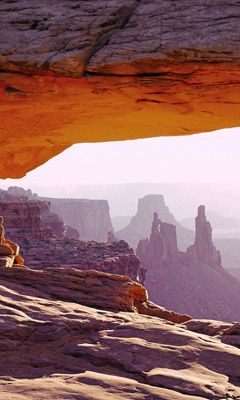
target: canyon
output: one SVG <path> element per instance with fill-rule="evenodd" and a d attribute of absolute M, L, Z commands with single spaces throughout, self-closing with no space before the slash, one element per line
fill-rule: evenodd
<path fill-rule="evenodd" d="M 108 233 L 113 230 L 110 214 L 108 200 L 74 199 L 60 198 L 54 198 L 38 196 L 38 194 L 34 193 L 29 189 L 25 191 L 23 188 L 14 186 L 15 187 L 9 187 L 7 191 L 11 195 L 19 197 L 26 197 L 30 200 L 38 200 L 41 204 L 44 202 L 48 202 L 52 215 L 53 213 L 59 216 L 66 226 L 76 229 L 79 234 L 79 238 L 84 241 L 92 240 L 100 242 L 106 242 Z M 75 231 L 74 238 L 78 235 Z"/>
<path fill-rule="evenodd" d="M 45 200 L 41 200 L 37 195 L 23 189 L 11 187 L 8 191 L 0 191 L 0 215 L 4 216 L 5 229 L 9 238 L 20 245 L 26 265 L 30 266 L 34 269 L 43 269 L 51 267 L 61 267 L 68 268 L 73 267 L 77 269 L 86 270 L 92 269 L 116 274 L 125 275 L 136 281 L 144 283 L 145 270 L 131 248 L 124 241 L 114 242 L 114 237 L 107 237 L 107 233 L 103 244 L 92 239 L 88 241 L 79 240 L 76 230 L 64 224 L 63 220 L 52 210 L 51 203 Z M 94 219 L 94 212 L 89 222 L 89 214 L 85 214 L 85 222 L 83 228 L 88 225 L 90 232 L 100 232 L 104 227 L 99 220 Z M 84 218 L 85 206 L 82 210 L 79 205 L 86 204 L 91 215 L 91 201 L 77 200 L 79 215 L 78 221 Z M 28 200 L 34 198 L 38 200 Z"/>
<path fill-rule="evenodd" d="M 4 0 L 0 3 L 1 22 L 0 33 L 0 101 L 1 135 L 2 139 L 0 177 L 20 177 L 75 143 L 139 138 L 166 135 L 183 135 L 239 126 L 239 87 L 240 83 L 239 62 L 239 6 L 235 1 L 217 0 L 213 3 L 209 0 L 199 4 L 192 0 L 171 1 L 143 0 L 97 2 L 93 0 L 87 2 L 58 0 L 40 2 L 33 0 L 30 6 L 27 0 L 11 2 Z"/>
<path fill-rule="evenodd" d="M 5 400 L 78 399 L 126 399 L 173 400 L 216 400 L 229 399 L 236 400 L 240 397 L 239 381 L 240 335 L 239 324 L 228 323 L 206 320 L 195 320 L 186 315 L 177 314 L 149 302 L 146 291 L 142 286 L 126 277 L 94 271 L 79 271 L 74 269 L 52 268 L 42 271 L 35 271 L 24 268 L 0 268 L 0 299 L 1 327 L 0 332 L 1 354 L 0 364 L 1 372 L 0 383 L 1 393 L 0 397 Z"/>
<path fill-rule="evenodd" d="M 140 204 L 139 211 L 124 231 L 113 233 L 107 203 L 60 199 L 53 210 L 51 203 L 55 199 L 41 198 L 30 192 L 17 195 L 14 191 L 0 194 L 0 236 L 0 398 L 4 400 L 40 400 L 44 399 L 99 400 L 240 400 L 240 326 L 239 322 L 240 283 L 224 270 L 219 252 L 212 242 L 212 229 L 202 205 L 197 211 L 195 240 L 192 232 L 177 222 L 166 206 L 163 198 L 152 201 L 153 206 L 146 222 Z M 240 80 L 240 5 L 234 0 L 198 1 L 190 0 L 121 0 L 117 1 L 41 0 L 1 0 L 0 5 L 0 117 L 1 155 L 0 178 L 19 178 L 76 143 L 130 139 L 167 135 L 186 135 L 239 126 Z M 100 213 L 105 213 L 104 231 L 90 230 L 89 226 L 100 219 Z M 114 240 L 124 233 L 137 248 L 138 258 L 126 242 Z M 107 242 L 81 241 L 89 235 Z M 83 210 L 77 226 L 76 214 L 80 206 Z M 93 219 L 89 218 L 91 208 L 96 206 Z"/>
<path fill-rule="evenodd" d="M 221 257 L 220 253 L 215 247 L 212 240 L 212 230 L 211 225 L 206 218 L 204 206 L 200 206 L 198 210 L 198 214 L 195 221 L 196 225 L 195 241 L 193 245 L 189 246 L 185 252 L 178 250 L 176 227 L 177 226 L 161 221 L 156 212 L 154 215 L 151 232 L 149 239 L 144 239 L 139 242 L 136 253 L 146 271 L 144 284 L 148 291 L 151 300 L 166 307 L 179 312 L 183 311 L 191 315 L 196 318 L 211 319 L 221 319 L 227 321 L 239 320 L 240 316 L 239 302 L 240 300 L 240 281 L 231 276 L 222 266 Z"/>
<path fill-rule="evenodd" d="M 0 378 L 1 398 L 6 399 L 38 400 L 43 398 L 54 399 L 100 399 L 139 399 L 146 396 L 150 399 L 176 400 L 205 399 L 238 399 L 240 394 L 238 368 L 240 353 L 240 327 L 238 323 L 227 323 L 215 321 L 194 320 L 189 315 L 172 312 L 149 301 L 146 289 L 128 277 L 91 270 L 87 271 L 80 271 L 74 268 L 51 268 L 37 271 L 13 264 L 10 268 L 0 267 L 0 302 L 1 324 L 0 334 L 1 354 L 0 366 L 2 374 Z M 6 243 L 4 233 L 3 221 L 1 220 L 0 232 L 1 242 Z M 167 230 L 163 228 L 164 233 L 173 233 L 172 226 L 166 223 Z M 154 229 L 156 230 L 159 220 L 155 214 Z"/>

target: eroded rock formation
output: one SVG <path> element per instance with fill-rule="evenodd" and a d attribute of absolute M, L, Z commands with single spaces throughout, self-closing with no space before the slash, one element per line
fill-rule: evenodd
<path fill-rule="evenodd" d="M 8 191 L 0 192 L 0 211 L 4 215 L 6 229 L 10 238 L 20 244 L 22 252 L 28 266 L 35 269 L 61 266 L 66 268 L 73 267 L 85 270 L 93 269 L 110 273 L 125 275 L 136 281 L 144 283 L 145 271 L 137 257 L 127 243 L 123 241 L 106 243 L 108 228 L 111 223 L 107 201 L 53 199 L 60 207 L 63 214 L 80 227 L 82 234 L 79 241 L 78 230 L 64 225 L 62 219 L 52 211 L 51 202 L 43 200 L 36 195 L 19 188 L 12 188 Z M 92 239 L 96 237 L 102 239 L 102 242 L 90 241 L 83 241 L 86 237 Z M 24 194 L 37 200 L 29 200 Z"/>
<path fill-rule="evenodd" d="M 2 216 L 0 216 L 0 267 L 23 267 L 24 265 L 24 260 L 21 256 L 20 254 L 20 250 L 19 246 L 15 243 L 8 239 L 5 239 L 4 220 Z"/>
<path fill-rule="evenodd" d="M 72 398 L 99 400 L 100 398 L 138 400 L 144 398 L 170 400 L 184 400 L 197 399 L 205 400 L 238 399 L 240 395 L 239 384 L 239 367 L 240 351 L 236 344 L 240 337 L 238 328 L 232 324 L 225 324 L 215 321 L 195 321 L 186 316 L 181 324 L 168 321 L 161 309 L 157 311 L 157 307 L 148 303 L 145 289 L 127 278 L 94 272 L 84 272 L 73 270 L 52 269 L 48 271 L 15 270 L 3 268 L 0 270 L 1 286 L 1 301 L 0 305 L 1 321 L 0 339 L 1 347 L 0 366 L 1 370 L 0 385 L 2 398 L 9 399 L 39 400 L 43 396 L 50 400 Z M 149 315 L 139 314 L 139 304 L 156 310 L 160 315 L 153 317 Z M 235 339 L 235 346 L 223 343 L 226 337 Z"/>
<path fill-rule="evenodd" d="M 42 239 L 21 242 L 22 251 L 29 266 L 34 269 L 43 269 L 51 267 L 59 267 L 68 268 L 73 267 L 80 270 L 88 270 L 92 269 L 120 275 L 125 275 L 136 281 L 143 283 L 145 278 L 145 270 L 141 265 L 140 261 L 129 247 L 127 243 L 123 241 L 111 243 L 85 242 L 68 238 L 64 239 L 49 238 L 49 239 L 42 238 Z"/>
<path fill-rule="evenodd" d="M 198 209 L 198 214 L 195 220 L 195 225 L 196 233 L 194 245 L 189 247 L 187 250 L 187 256 L 191 263 L 196 263 L 201 262 L 211 266 L 221 266 L 221 255 L 219 251 L 217 251 L 213 243 L 212 236 L 212 228 L 210 222 L 206 220 L 205 210 L 205 206 L 201 205 Z"/>
<path fill-rule="evenodd" d="M 122 0 L 105 2 L 52 0 L 43 0 L 40 5 L 37 0 L 11 2 L 4 0 L 0 3 L 1 20 L 0 37 L 1 101 L 3 105 L 0 111 L 2 143 L 0 177 L 19 177 L 65 149 L 74 143 L 84 141 L 115 140 L 172 134 L 182 135 L 235 126 L 239 126 L 239 87 L 240 83 L 239 56 L 239 5 L 234 1 L 218 0 L 214 2 L 207 0 L 200 4 L 193 1 Z"/>
<path fill-rule="evenodd" d="M 108 232 L 113 230 L 110 215 L 108 200 L 71 199 L 57 198 L 50 198 L 38 196 L 36 193 L 32 193 L 32 191 L 17 187 L 10 187 L 7 192 L 12 195 L 19 196 L 25 196 L 31 200 L 38 200 L 42 202 L 48 202 L 50 209 L 46 216 L 49 216 L 49 222 L 47 219 L 47 224 L 52 220 L 53 222 L 52 231 L 59 234 L 56 235 L 61 238 L 64 234 L 69 237 L 69 232 L 63 232 L 65 227 L 61 227 L 62 220 L 65 225 L 74 228 L 78 231 L 80 239 L 84 241 L 92 240 L 106 243 Z M 56 223 L 57 227 L 54 227 L 54 218 L 53 214 L 59 219 Z M 74 233 L 74 238 L 76 238 L 77 232 Z"/>
<path fill-rule="evenodd" d="M 161 221 L 175 225 L 177 230 L 179 245 L 180 248 L 185 250 L 192 242 L 194 235 L 194 233 L 181 225 L 176 220 L 173 215 L 169 210 L 165 203 L 163 195 L 153 195 L 147 195 L 142 198 L 138 200 L 137 212 L 135 216 L 133 216 L 128 226 L 124 228 L 120 231 L 116 232 L 116 237 L 127 241 L 135 250 L 139 242 L 139 241 L 149 236 L 151 232 L 152 217 L 155 212 L 157 212 Z"/>
<path fill-rule="evenodd" d="M 50 209 L 50 203 L 46 201 L 29 200 L 25 197 L 19 197 L 11 195 L 7 193 L 1 192 L 0 197 L 0 214 L 4 216 L 6 231 L 11 239 L 22 242 L 25 239 L 38 239 L 42 237 L 47 238 L 53 237 L 62 238 L 64 237 L 65 227 L 63 222 L 56 213 L 53 213 Z"/>
<path fill-rule="evenodd" d="M 136 253 L 146 271 L 145 279 L 144 283 L 149 292 L 150 299 L 157 303 L 180 312 L 184 312 L 199 318 L 221 319 L 225 321 L 240 320 L 240 311 L 238 305 L 240 298 L 240 282 L 231 276 L 221 265 L 221 257 L 212 242 L 212 229 L 210 224 L 206 219 L 204 206 L 200 206 L 198 210 L 198 215 L 196 219 L 196 235 L 194 245 L 190 246 L 186 252 L 179 251 L 177 245 L 176 228 L 174 225 L 161 222 L 155 212 L 150 237 L 139 242 Z"/>

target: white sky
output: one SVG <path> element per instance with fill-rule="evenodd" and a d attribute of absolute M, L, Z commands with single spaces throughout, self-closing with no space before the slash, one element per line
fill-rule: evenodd
<path fill-rule="evenodd" d="M 240 181 L 239 175 L 240 169 L 240 128 L 226 130 L 189 136 L 165 137 L 118 142 L 81 144 L 75 145 L 28 174 L 24 178 L 16 180 L 0 180 L 0 187 L 5 188 L 11 185 L 18 185 L 26 188 L 35 186 L 82 185 L 139 182 L 229 182 Z"/>

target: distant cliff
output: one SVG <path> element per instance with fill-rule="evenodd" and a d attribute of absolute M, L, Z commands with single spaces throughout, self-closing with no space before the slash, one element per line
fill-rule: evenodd
<path fill-rule="evenodd" d="M 92 240 L 102 242 L 106 242 L 108 232 L 113 230 L 109 209 L 109 205 L 107 200 L 70 199 L 41 197 L 29 190 L 25 190 L 18 187 L 9 187 L 8 193 L 19 196 L 26 196 L 30 199 L 37 199 L 51 202 L 50 203 L 50 209 L 60 217 L 61 217 L 65 225 L 77 229 L 80 239 L 84 241 Z"/>
<path fill-rule="evenodd" d="M 20 188 L 10 188 L 10 191 L 0 191 L 0 215 L 4 215 L 5 226 L 8 237 L 18 243 L 21 247 L 26 264 L 33 269 L 43 269 L 51 267 L 74 268 L 85 270 L 91 269 L 120 275 L 124 275 L 143 284 L 145 275 L 145 271 L 138 259 L 125 241 L 116 242 L 111 229 L 111 223 L 107 201 L 96 201 L 53 199 L 53 202 L 42 200 L 35 194 Z M 58 214 L 67 215 L 67 221 L 76 226 L 76 221 L 80 226 L 80 230 L 85 237 L 89 236 L 91 240 L 87 241 L 79 240 L 78 231 L 71 226 L 65 225 L 62 218 Z M 99 238 L 102 243 L 94 241 L 94 237 Z"/>
<path fill-rule="evenodd" d="M 38 239 L 42 237 L 48 238 L 52 237 L 63 238 L 65 233 L 66 228 L 61 218 L 57 214 L 50 210 L 50 201 L 30 200 L 25 197 L 12 196 L 2 192 L 0 194 L 0 213 L 4 218 L 6 231 L 11 239 L 21 242 L 24 238 L 32 239 L 30 238 Z"/>
<path fill-rule="evenodd" d="M 220 253 L 215 247 L 212 240 L 212 230 L 211 225 L 206 219 L 204 206 L 200 206 L 198 210 L 198 214 L 196 218 L 196 232 L 194 244 L 189 247 L 185 252 L 179 251 L 177 245 L 177 240 L 176 227 L 172 224 L 162 222 L 156 212 L 154 215 L 150 237 L 139 242 L 136 253 L 146 271 L 145 285 L 148 290 L 151 300 L 180 312 L 188 313 L 196 318 L 204 318 L 221 319 L 227 321 L 240 320 L 240 311 L 239 307 L 240 299 L 240 282 L 232 277 L 222 266 Z"/>
<path fill-rule="evenodd" d="M 49 198 L 51 205 L 51 209 L 60 216 L 61 216 L 65 224 L 77 229 L 81 240 L 93 240 L 101 242 L 106 242 L 108 232 L 113 230 L 109 210 L 109 206 L 107 200 L 99 200 L 77 199 L 59 199 Z"/>
<path fill-rule="evenodd" d="M 174 224 L 176 226 L 178 237 L 178 242 L 179 248 L 185 250 L 192 242 L 194 237 L 194 233 L 177 222 L 173 215 L 169 210 L 165 203 L 163 195 L 153 194 L 139 199 L 138 203 L 137 212 L 135 216 L 133 216 L 128 226 L 117 232 L 116 233 L 116 237 L 120 239 L 126 240 L 133 248 L 137 247 L 139 240 L 143 239 L 149 235 L 151 231 L 151 226 L 153 213 L 157 212 L 162 221 L 168 223 Z"/>

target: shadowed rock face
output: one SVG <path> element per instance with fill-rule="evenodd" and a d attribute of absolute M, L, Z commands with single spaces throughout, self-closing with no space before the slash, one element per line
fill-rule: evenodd
<path fill-rule="evenodd" d="M 47 201 L 43 201 L 29 200 L 25 197 L 11 196 L 13 195 L 8 196 L 7 192 L 2 192 L 0 195 L 0 215 L 4 216 L 5 223 L 5 227 L 10 238 L 17 241 L 22 241 L 25 239 L 38 239 L 42 237 L 47 238 L 55 237 L 58 238 L 64 238 L 65 226 L 61 218 L 50 210 L 50 203 Z"/>
<path fill-rule="evenodd" d="M 240 282 L 234 278 L 226 271 L 221 267 L 221 257 L 212 242 L 212 229 L 210 224 L 206 219 L 204 206 L 200 206 L 198 210 L 198 215 L 196 219 L 196 235 L 194 245 L 190 246 L 185 253 L 177 249 L 176 227 L 171 224 L 162 223 L 155 212 L 152 226 L 152 230 L 149 239 L 141 240 L 138 245 L 136 253 L 146 271 L 145 279 L 144 283 L 149 292 L 150 299 L 157 303 L 180 312 L 188 313 L 196 318 L 201 318 L 220 319 L 226 321 L 240 320 L 240 311 L 238 306 L 240 299 Z"/>
<path fill-rule="evenodd" d="M 220 400 L 229 398 L 237 400 L 240 395 L 238 370 L 240 354 L 237 344 L 239 340 L 239 330 L 237 325 L 220 323 L 216 321 L 196 321 L 182 317 L 182 323 L 177 324 L 164 319 L 175 314 L 158 309 L 158 317 L 140 314 L 138 308 L 141 304 L 157 310 L 157 307 L 148 303 L 145 289 L 127 278 L 94 272 L 84 272 L 73 270 L 52 269 L 48 271 L 36 271 L 1 268 L 0 273 L 1 282 L 0 291 L 0 301 L 1 323 L 0 336 L 1 352 L 0 367 L 1 371 L 0 384 L 2 399 L 76 399 L 119 399 L 140 400 L 144 398 L 151 400 L 159 399 L 168 400 Z M 223 344 L 227 337 L 229 345 Z"/>
<path fill-rule="evenodd" d="M 239 5 L 235 1 L 218 0 L 214 2 L 207 0 L 200 4 L 193 1 L 182 0 L 177 2 L 166 0 L 160 2 L 155 0 L 88 1 L 43 0 L 40 5 L 37 0 L 11 2 L 4 0 L 0 3 L 1 20 L 0 43 L 0 64 L 1 72 L 0 98 L 4 105 L 0 115 L 2 122 L 1 138 L 4 145 L 1 151 L 0 177 L 19 177 L 76 142 L 129 139 L 152 136 L 170 135 L 181 135 L 212 130 L 239 125 L 239 84 L 240 80 L 239 63 L 240 58 L 239 33 Z"/>

